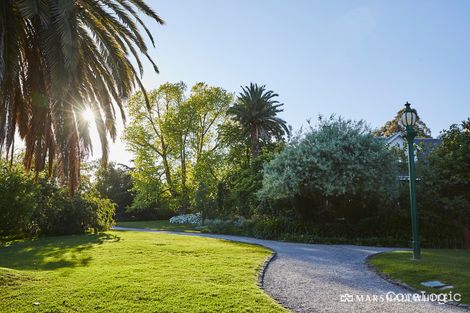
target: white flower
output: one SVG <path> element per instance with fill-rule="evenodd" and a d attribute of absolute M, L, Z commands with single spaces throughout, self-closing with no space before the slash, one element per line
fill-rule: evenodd
<path fill-rule="evenodd" d="M 186 214 L 175 216 L 174 216 L 169 220 L 170 224 L 187 224 L 198 225 L 202 224 L 202 218 L 200 213 L 195 213 L 197 214 Z"/>

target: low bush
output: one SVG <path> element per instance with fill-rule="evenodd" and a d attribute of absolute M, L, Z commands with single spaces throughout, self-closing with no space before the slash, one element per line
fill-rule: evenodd
<path fill-rule="evenodd" d="M 279 239 L 282 235 L 282 234 L 286 232 L 288 228 L 288 222 L 286 219 L 278 217 L 279 218 L 267 218 L 259 220 L 253 223 L 252 230 L 253 236 L 258 238 L 269 239 Z"/>
<path fill-rule="evenodd" d="M 222 219 L 213 219 L 204 221 L 204 226 L 197 228 L 202 232 L 207 232 L 228 234 L 237 235 L 252 235 L 251 228 L 251 223 L 242 217 L 226 220 Z"/>
<path fill-rule="evenodd" d="M 149 207 L 147 208 L 139 209 L 131 208 L 123 212 L 119 213 L 116 211 L 115 219 L 119 222 L 130 221 L 143 221 L 164 220 L 168 220 L 172 217 L 176 215 L 174 211 L 168 208 L 162 207 Z M 111 198 L 110 200 L 114 202 Z M 106 196 L 103 197 L 107 198 Z"/>
<path fill-rule="evenodd" d="M 182 224 L 201 225 L 202 223 L 202 217 L 200 213 L 195 213 L 197 214 L 185 214 L 174 216 L 169 219 L 170 224 Z"/>
<path fill-rule="evenodd" d="M 351 231 L 351 229 L 360 229 L 351 224 L 350 228 L 345 221 L 339 221 L 332 223 L 318 225 L 311 222 L 303 222 L 281 217 L 256 217 L 241 224 L 237 224 L 230 221 L 226 221 L 222 223 L 208 223 L 200 230 L 205 232 L 236 235 L 251 236 L 262 239 L 309 243 L 340 244 L 348 244 L 378 246 L 401 247 L 406 247 L 410 246 L 411 231 L 404 227 L 404 231 L 397 231 L 394 227 L 389 230 L 382 228 L 382 232 L 368 230 L 377 228 L 371 224 L 367 227 L 362 225 L 368 231 Z M 458 232 L 442 229 L 439 235 L 433 235 L 428 227 L 423 227 L 423 238 L 422 243 L 423 247 L 438 248 L 450 247 L 461 248 L 463 243 L 458 236 Z M 370 219 L 370 223 L 375 223 L 375 219 Z M 408 221 L 401 220 L 406 224 Z"/>
<path fill-rule="evenodd" d="M 34 178 L 26 174 L 20 166 L 4 167 L 0 170 L 0 236 L 25 236 L 47 234 L 59 235 L 101 231 L 109 229 L 114 222 L 115 205 L 108 199 L 102 197 L 96 192 L 92 190 L 80 190 L 71 198 L 66 189 L 59 186 L 56 182 L 42 178 L 35 182 Z"/>
<path fill-rule="evenodd" d="M 244 227 L 236 226 L 232 224 L 228 223 L 224 223 L 226 224 L 222 224 L 204 225 L 197 229 L 201 231 L 202 232 L 210 233 L 223 234 L 235 235 L 246 236 L 251 236 L 251 232 L 246 229 L 248 228 Z"/>
<path fill-rule="evenodd" d="M 108 199 L 101 197 L 97 192 L 91 191 L 80 191 L 73 197 L 68 196 L 67 191 L 48 181 L 42 180 L 38 188 L 38 204 L 33 219 L 39 233 L 59 235 L 83 233 L 89 231 L 96 232 L 109 229 L 114 223 L 115 204 Z"/>
<path fill-rule="evenodd" d="M 36 206 L 35 195 L 35 185 L 33 179 L 22 171 L 21 168 L 15 166 L 11 167 L 0 164 L 0 236 L 17 235 L 31 231 L 31 218 L 34 213 Z"/>

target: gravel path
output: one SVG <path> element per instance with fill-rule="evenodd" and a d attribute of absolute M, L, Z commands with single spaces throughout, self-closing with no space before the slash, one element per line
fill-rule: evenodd
<path fill-rule="evenodd" d="M 264 246 L 277 252 L 276 257 L 268 264 L 263 281 L 263 287 L 267 293 L 283 305 L 295 312 L 372 312 L 377 313 L 384 312 L 397 312 L 401 313 L 412 312 L 432 313 L 443 312 L 468 312 L 461 308 L 449 305 L 425 302 L 392 302 L 382 301 L 379 297 L 386 297 L 388 292 L 392 297 L 396 294 L 409 294 L 410 291 L 388 282 L 369 270 L 364 262 L 368 255 L 380 252 L 394 250 L 389 248 L 368 247 L 348 245 L 330 245 L 290 243 L 227 235 L 154 231 L 181 235 L 200 236 L 256 244 Z M 134 228 L 114 227 L 114 230 L 153 231 Z M 376 295 L 377 299 L 372 298 Z"/>

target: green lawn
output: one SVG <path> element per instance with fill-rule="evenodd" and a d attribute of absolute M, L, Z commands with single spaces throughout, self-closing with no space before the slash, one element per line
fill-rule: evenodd
<path fill-rule="evenodd" d="M 101 235 L 84 235 L 47 237 L 19 242 L 0 248 L 0 312 L 222 312 L 282 312 L 285 311 L 257 286 L 257 274 L 263 261 L 270 255 L 270 251 L 261 247 L 219 240 L 166 234 L 112 231 Z"/>
<path fill-rule="evenodd" d="M 452 291 L 454 293 L 459 292 L 462 296 L 462 302 L 470 305 L 470 250 L 426 249 L 422 250 L 422 259 L 419 261 L 411 261 L 412 251 L 396 251 L 379 254 L 371 258 L 371 263 L 378 269 L 392 278 L 405 283 L 418 289 L 436 293 L 437 289 L 425 287 L 419 284 L 424 281 L 438 280 L 456 287 L 442 292 Z"/>
<path fill-rule="evenodd" d="M 168 220 L 152 220 L 150 221 L 133 221 L 117 222 L 117 226 L 125 227 L 142 228 L 156 230 L 174 231 L 193 232 L 200 232 L 195 229 L 196 225 L 182 224 L 170 224 Z"/>

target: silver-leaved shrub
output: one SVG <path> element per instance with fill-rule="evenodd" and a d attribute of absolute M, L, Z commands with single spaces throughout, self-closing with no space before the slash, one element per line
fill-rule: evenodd
<path fill-rule="evenodd" d="M 367 197 L 374 195 L 387 199 L 395 196 L 398 185 L 396 167 L 396 156 L 382 141 L 372 135 L 370 128 L 362 121 L 354 121 L 332 116 L 326 119 L 319 117 L 317 126 L 310 126 L 308 132 L 294 139 L 286 148 L 264 167 L 263 186 L 258 195 L 261 199 L 276 200 L 291 199 L 296 196 L 327 199 L 336 198 L 342 199 Z"/>

